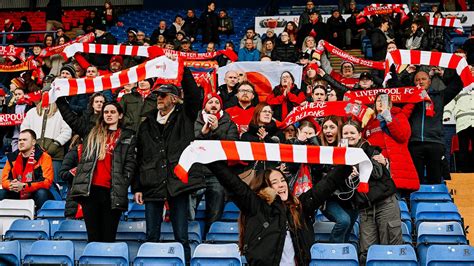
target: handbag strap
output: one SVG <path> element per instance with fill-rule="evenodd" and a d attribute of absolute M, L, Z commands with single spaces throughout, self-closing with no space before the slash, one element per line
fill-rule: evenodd
<path fill-rule="evenodd" d="M 45 141 L 44 137 L 46 129 L 47 119 L 47 112 L 44 112 L 43 115 L 42 125 L 41 134 L 40 138 L 42 142 L 41 146 L 44 147 L 44 143 Z M 44 109 L 43 111 L 45 111 Z"/>

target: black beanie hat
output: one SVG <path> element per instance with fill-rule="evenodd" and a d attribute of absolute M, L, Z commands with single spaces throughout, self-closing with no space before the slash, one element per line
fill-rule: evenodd
<path fill-rule="evenodd" d="M 60 72 L 62 72 L 64 70 L 68 71 L 74 79 L 75 77 L 76 79 L 76 72 L 74 66 L 70 64 L 66 64 L 61 67 Z"/>

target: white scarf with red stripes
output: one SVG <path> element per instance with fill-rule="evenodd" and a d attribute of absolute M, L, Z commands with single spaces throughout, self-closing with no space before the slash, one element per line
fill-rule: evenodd
<path fill-rule="evenodd" d="M 150 78 L 158 78 L 156 82 L 159 83 L 170 83 L 179 84 L 182 78 L 183 66 L 183 60 L 171 60 L 165 56 L 161 56 L 126 70 L 93 78 L 66 79 L 60 78 L 55 79 L 51 85 L 51 89 L 43 95 L 42 105 L 46 106 L 51 103 L 56 101 L 57 98 L 64 96 L 70 96 L 87 93 L 92 93 L 110 89 L 119 88 L 127 84 L 133 83 Z"/>
<path fill-rule="evenodd" d="M 448 53 L 413 50 L 395 50 L 387 54 L 385 64 L 385 83 L 390 77 L 389 73 L 391 65 L 398 65 L 407 64 L 433 66 L 438 66 L 446 68 L 456 69 L 457 74 L 459 75 L 463 83 L 463 90 L 466 92 L 471 91 L 474 86 L 473 79 L 466 59 L 455 54 Z"/>
<path fill-rule="evenodd" d="M 200 163 L 205 164 L 221 160 L 235 160 L 254 161 L 258 160 L 315 164 L 359 165 L 360 181 L 358 192 L 367 193 L 369 189 L 368 183 L 373 167 L 371 161 L 362 149 L 358 148 L 296 145 L 269 143 L 232 141 L 194 141 L 184 150 L 174 171 L 177 177 L 185 183 L 188 183 L 188 171 L 194 163 Z"/>
<path fill-rule="evenodd" d="M 459 19 L 455 18 L 438 18 L 430 17 L 429 20 L 429 25 L 432 26 L 444 27 L 448 27 L 452 28 L 453 27 L 455 28 L 455 32 L 459 34 L 463 34 L 464 32 L 463 28 Z"/>

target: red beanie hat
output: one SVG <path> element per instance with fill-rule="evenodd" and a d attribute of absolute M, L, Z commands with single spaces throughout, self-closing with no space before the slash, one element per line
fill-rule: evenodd
<path fill-rule="evenodd" d="M 202 109 L 204 109 L 206 104 L 207 104 L 207 102 L 213 98 L 217 98 L 219 101 L 221 105 L 221 110 L 223 107 L 223 103 L 222 99 L 219 94 L 213 92 L 211 93 L 207 93 L 204 97 L 203 103 L 202 105 Z"/>

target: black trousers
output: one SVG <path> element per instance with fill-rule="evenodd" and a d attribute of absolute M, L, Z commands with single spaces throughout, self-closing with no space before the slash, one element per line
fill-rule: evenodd
<path fill-rule="evenodd" d="M 91 186 L 90 196 L 77 200 L 82 206 L 83 214 L 86 226 L 88 237 L 88 242 L 115 242 L 117 229 L 122 212 L 123 211 L 112 209 L 111 206 L 110 189 L 103 187 L 95 186 Z"/>
<path fill-rule="evenodd" d="M 474 127 L 471 126 L 459 132 L 458 131 L 459 147 L 459 160 L 457 161 L 458 165 L 458 171 L 465 173 L 472 173 L 474 170 L 474 152 L 469 150 L 469 142 L 474 148 Z"/>
<path fill-rule="evenodd" d="M 445 156 L 445 149 L 443 144 L 432 142 L 410 142 L 408 147 L 421 184 L 440 184 L 443 179 L 443 160 Z M 426 178 L 425 175 L 425 166 L 426 168 Z"/>

